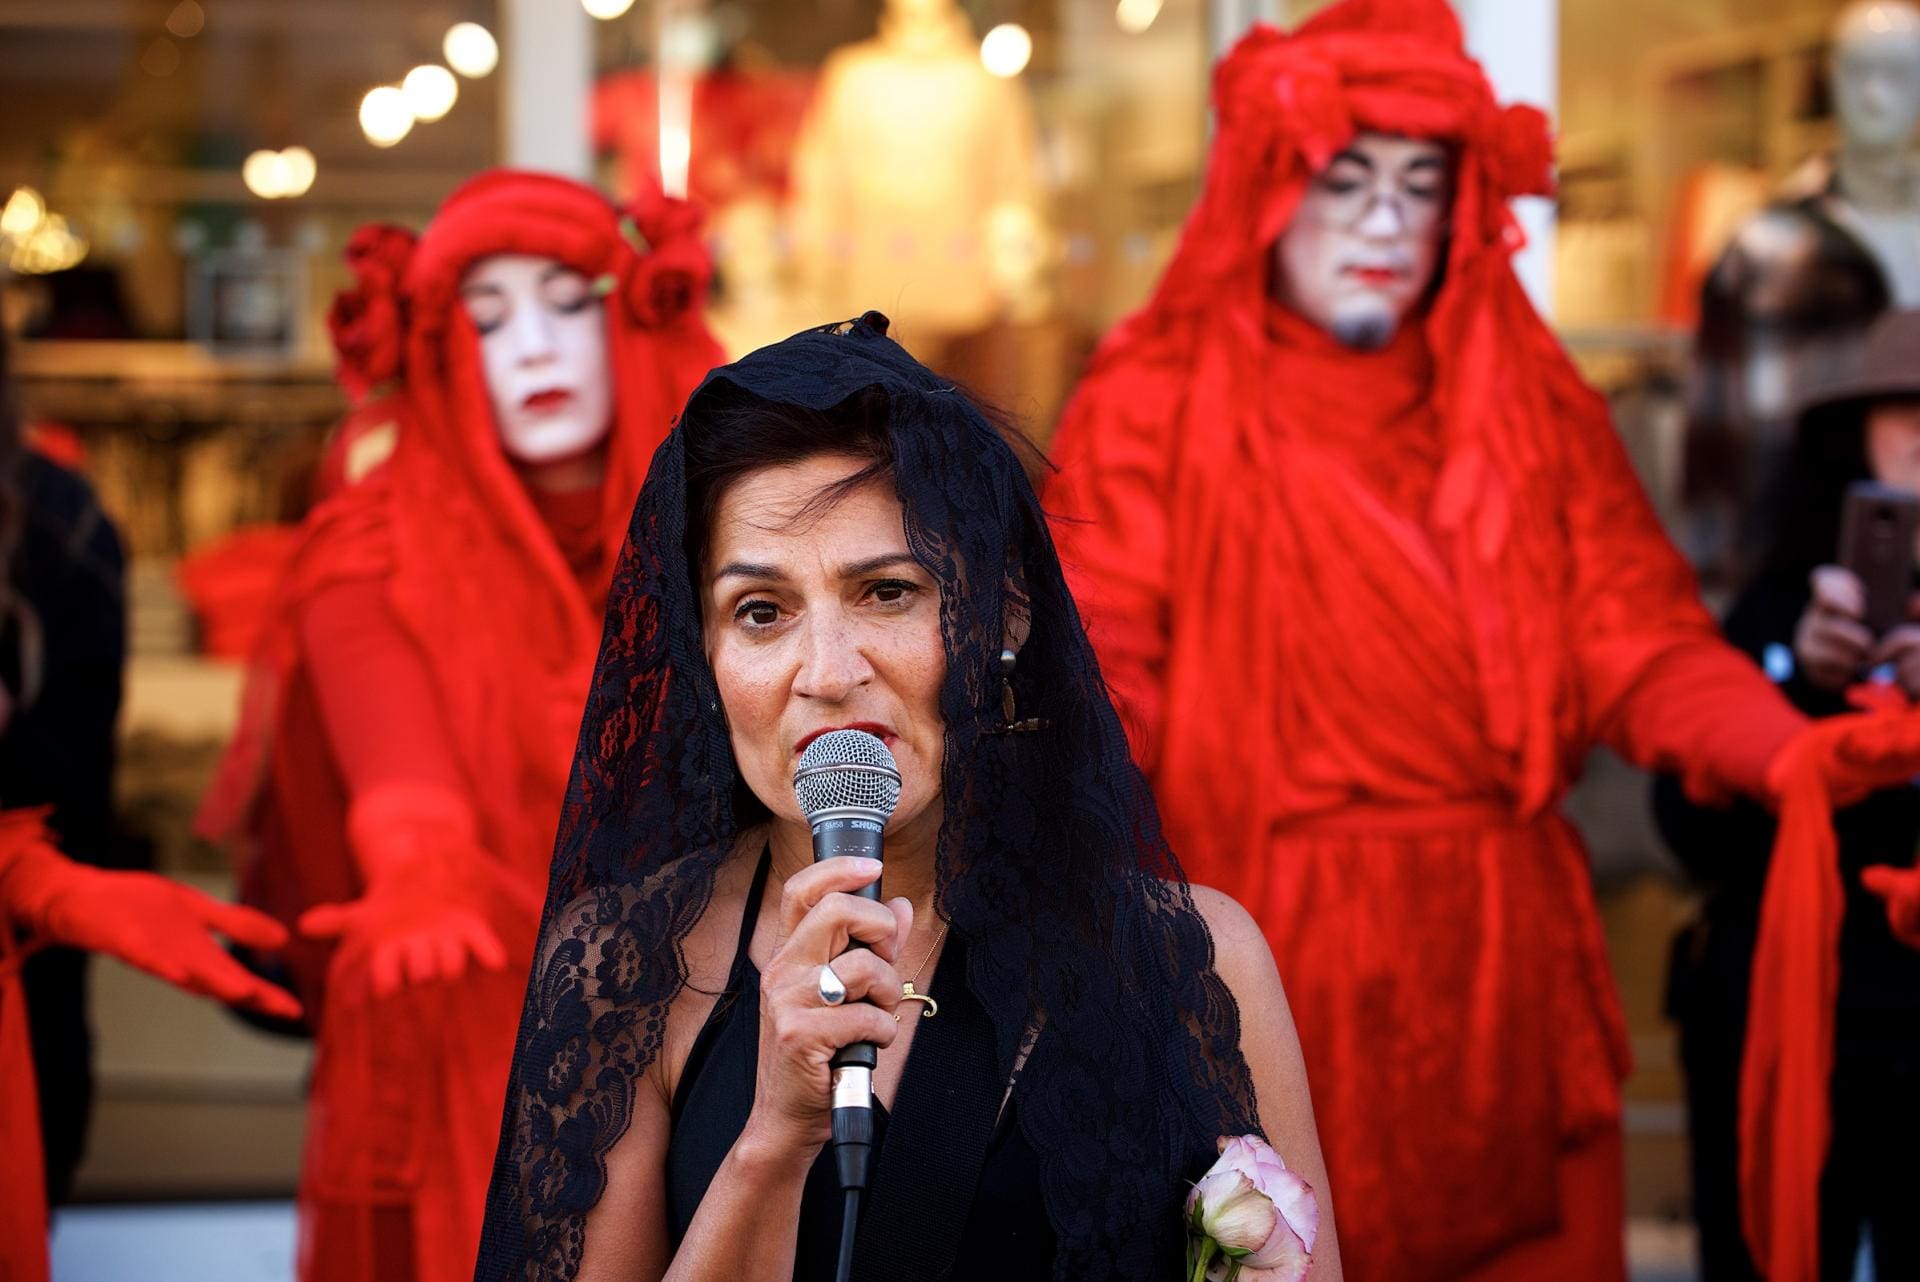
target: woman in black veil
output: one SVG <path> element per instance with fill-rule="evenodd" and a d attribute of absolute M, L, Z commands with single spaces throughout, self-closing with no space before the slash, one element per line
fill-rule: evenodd
<path fill-rule="evenodd" d="M 804 333 L 709 374 L 652 464 L 618 569 L 565 807 L 509 1092 L 477 1275 L 483 1279 L 832 1276 L 842 1206 L 828 1156 L 828 1058 L 836 1046 L 864 1038 L 881 1044 L 874 1170 L 853 1259 L 853 1277 L 1176 1278 L 1183 1267 L 1183 1201 L 1226 1137 L 1260 1132 L 1330 1207 L 1299 1050 L 1272 957 L 1256 926 L 1231 899 L 1185 883 L 1106 692 L 1018 456 L 975 406 L 886 337 L 884 316 Z M 853 725 L 881 735 L 899 762 L 905 786 L 887 834 L 884 905 L 848 895 L 874 875 L 843 860 L 816 866 L 790 780 L 797 754 L 812 734 Z M 1329 1216 L 1314 1258 L 1314 1278 L 1340 1276 Z M 830 959 L 854 1000 L 826 1007 L 818 983 Z M 900 995 L 907 980 L 940 1004 L 933 1018 Z M 839 956 L 850 937 L 874 951 Z"/>

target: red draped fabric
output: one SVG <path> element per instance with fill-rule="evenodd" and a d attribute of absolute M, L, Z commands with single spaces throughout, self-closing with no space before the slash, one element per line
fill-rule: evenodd
<path fill-rule="evenodd" d="M 0 1170 L 7 1172 L 6 1195 L 0 1198 L 0 1278 L 25 1282 L 40 1282 L 48 1276 L 48 1221 L 36 1085 L 24 995 L 19 971 L 26 952 L 11 913 L 10 892 L 16 879 L 8 874 L 32 858 L 52 855 L 39 811 L 0 812 Z"/>
<path fill-rule="evenodd" d="M 1154 300 L 1106 341 L 1068 411 L 1055 448 L 1062 471 L 1048 495 L 1064 560 L 1188 875 L 1233 894 L 1260 919 L 1277 957 L 1305 1049 L 1347 1270 L 1359 1282 L 1502 1276 L 1521 1250 L 1569 1278 L 1619 1279 L 1619 1229 L 1569 1217 L 1618 1214 L 1618 1196 L 1573 1204 L 1559 1193 L 1573 1155 L 1618 1154 L 1619 1086 L 1629 1058 L 1579 838 L 1555 808 L 1591 747 L 1606 742 L 1637 763 L 1682 772 L 1696 794 L 1765 793 L 1767 764 L 1802 722 L 1746 659 L 1724 644 L 1640 488 L 1603 408 L 1526 300 L 1508 262 L 1520 239 L 1505 201 L 1547 187 L 1544 121 L 1525 109 L 1499 110 L 1443 2 L 1347 0 L 1289 36 L 1258 27 L 1222 62 L 1214 83 L 1220 125 L 1204 194 Z M 1270 250 L 1309 178 L 1358 128 L 1440 139 L 1458 148 L 1457 192 L 1443 282 L 1431 305 L 1383 352 L 1355 353 L 1268 300 Z"/>
<path fill-rule="evenodd" d="M 309 1135 L 302 1173 L 302 1276 L 310 1282 L 388 1277 L 438 1282 L 469 1278 L 545 875 L 614 560 L 650 456 L 697 380 L 722 357 L 698 316 L 707 263 L 688 206 L 655 195 L 624 212 L 591 189 L 557 177 L 496 171 L 459 188 L 417 241 L 397 228 L 363 228 L 348 251 L 361 287 L 335 304 L 335 334 L 349 391 L 380 396 L 379 418 L 395 423 L 392 456 L 321 504 L 306 523 L 248 686 L 240 730 L 201 813 L 201 829 L 235 843 L 251 898 L 291 922 L 305 908 L 362 894 L 365 847 L 393 835 L 348 824 L 356 804 L 423 796 L 444 823 L 404 814 L 485 860 L 470 873 L 509 957 L 505 969 L 376 994 L 363 950 L 307 944 L 292 954 L 303 998 L 319 1013 Z M 605 482 L 597 493 L 536 501 L 498 446 L 475 332 L 456 291 L 474 261 L 503 252 L 551 257 L 603 282 L 615 405 Z"/>

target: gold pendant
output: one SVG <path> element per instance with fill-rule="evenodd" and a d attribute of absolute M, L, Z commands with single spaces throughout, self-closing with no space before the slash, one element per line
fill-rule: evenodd
<path fill-rule="evenodd" d="M 929 1018 L 937 1015 L 938 1009 L 937 1000 L 929 996 L 915 993 L 913 981 L 903 982 L 902 1001 L 911 1001 L 923 1003 L 922 1018 Z"/>

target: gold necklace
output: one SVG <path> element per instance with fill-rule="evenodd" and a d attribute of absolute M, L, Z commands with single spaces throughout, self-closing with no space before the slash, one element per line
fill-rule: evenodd
<path fill-rule="evenodd" d="M 933 942 L 910 978 L 903 983 L 902 1002 L 910 1001 L 923 1003 L 922 1018 L 930 1018 L 938 1014 L 938 1002 L 933 997 L 915 992 L 915 983 L 924 969 L 933 952 L 938 948 L 947 931 L 948 923 L 944 921 Z M 896 1013 L 895 1018 L 897 1023 L 899 1017 Z"/>

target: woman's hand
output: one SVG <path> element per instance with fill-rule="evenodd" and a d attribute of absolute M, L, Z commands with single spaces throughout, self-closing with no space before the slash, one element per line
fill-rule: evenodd
<path fill-rule="evenodd" d="M 881 905 L 852 894 L 880 875 L 880 862 L 861 858 L 838 858 L 811 865 L 786 881 L 780 907 L 783 941 L 762 973 L 756 1096 L 747 1131 L 773 1152 L 810 1161 L 830 1136 L 831 1057 L 843 1046 L 864 1041 L 883 1047 L 892 1044 L 900 1028 L 891 1015 L 900 1003 L 901 981 L 894 965 L 912 924 L 912 907 L 903 897 Z M 827 1006 L 818 992 L 821 966 L 830 962 L 848 992 L 844 1004 Z M 856 940 L 872 950 L 844 951 Z"/>
<path fill-rule="evenodd" d="M 1910 699 L 1920 699 L 1920 623 L 1908 622 L 1895 627 L 1880 639 L 1869 661 L 1870 666 L 1876 669 L 1884 665 L 1891 667 L 1898 684 Z M 1909 599 L 1908 616 L 1909 620 L 1920 619 L 1920 594 L 1915 594 Z"/>
<path fill-rule="evenodd" d="M 1799 670 L 1816 686 L 1837 693 L 1854 683 L 1874 652 L 1875 638 L 1862 621 L 1865 609 L 1865 590 L 1858 577 L 1841 566 L 1827 565 L 1816 568 L 1811 575 L 1812 597 L 1795 630 L 1794 647 Z"/>

